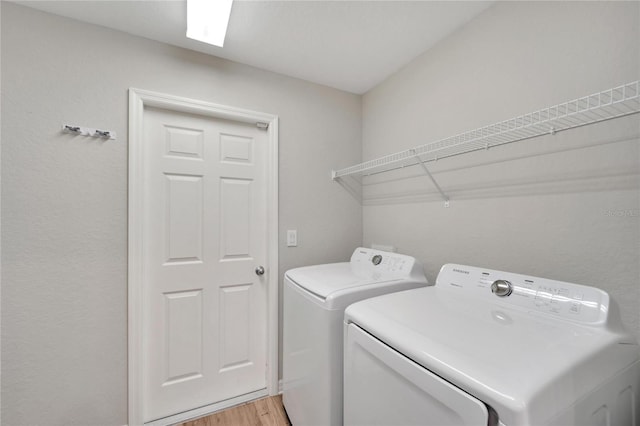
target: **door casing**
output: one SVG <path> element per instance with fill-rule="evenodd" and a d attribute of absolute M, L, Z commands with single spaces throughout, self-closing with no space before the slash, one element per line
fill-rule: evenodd
<path fill-rule="evenodd" d="M 143 124 L 145 107 L 156 107 L 179 112 L 189 113 L 247 123 L 267 123 L 268 140 L 266 172 L 267 186 L 267 261 L 265 274 L 268 288 L 267 313 L 267 392 L 271 395 L 278 394 L 278 193 L 278 117 L 275 115 L 133 88 L 129 88 L 129 137 L 128 154 L 129 158 L 128 193 L 128 425 L 143 425 L 142 396 L 143 389 L 142 374 L 142 359 L 143 253 L 142 249 L 143 177 L 142 173 L 144 132 Z"/>

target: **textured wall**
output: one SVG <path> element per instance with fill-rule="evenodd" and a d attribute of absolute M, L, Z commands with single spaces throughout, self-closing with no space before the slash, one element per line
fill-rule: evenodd
<path fill-rule="evenodd" d="M 596 286 L 608 291 L 620 304 L 625 325 L 640 337 L 640 196 L 639 119 L 635 116 L 440 161 L 430 166 L 435 178 L 452 199 L 450 207 L 445 209 L 429 180 L 415 167 L 370 178 L 365 186 L 364 243 L 387 243 L 418 257 L 426 264 L 429 280 L 434 280 L 441 265 L 448 262 L 475 265 Z M 640 2 L 500 2 L 364 96 L 363 101 L 363 156 L 365 160 L 436 140 L 640 78 Z"/>
<path fill-rule="evenodd" d="M 2 424 L 119 425 L 127 423 L 127 153 L 128 87 L 134 87 L 276 114 L 280 116 L 280 272 L 295 266 L 344 260 L 361 241 L 361 206 L 329 178 L 329 170 L 361 160 L 361 97 L 242 65 L 2 2 Z M 119 140 L 106 142 L 60 134 L 62 122 L 116 130 Z M 284 238 L 285 229 L 298 228 L 299 248 L 286 248 Z"/>

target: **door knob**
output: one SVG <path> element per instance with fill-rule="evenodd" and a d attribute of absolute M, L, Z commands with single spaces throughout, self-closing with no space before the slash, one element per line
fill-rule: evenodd
<path fill-rule="evenodd" d="M 260 276 L 264 275 L 265 271 L 264 267 L 263 266 L 259 266 L 255 269 L 255 273 Z"/>

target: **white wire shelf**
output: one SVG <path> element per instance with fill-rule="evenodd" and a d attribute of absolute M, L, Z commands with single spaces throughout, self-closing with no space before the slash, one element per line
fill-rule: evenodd
<path fill-rule="evenodd" d="M 510 119 L 406 150 L 338 170 L 332 170 L 332 180 L 351 175 L 361 175 L 366 176 L 393 170 L 404 167 L 421 164 L 426 171 L 425 163 L 474 151 L 488 149 L 492 147 L 529 139 L 570 129 L 634 114 L 640 112 L 640 93 L 639 80 L 626 84 Z M 437 188 L 446 200 L 448 199 L 436 184 Z"/>

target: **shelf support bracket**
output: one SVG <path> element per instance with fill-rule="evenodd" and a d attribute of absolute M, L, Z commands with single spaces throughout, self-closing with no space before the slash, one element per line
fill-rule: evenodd
<path fill-rule="evenodd" d="M 412 149 L 412 153 L 418 162 L 427 176 L 431 180 L 433 184 L 440 194 L 444 201 L 445 207 L 449 207 L 449 198 L 443 191 L 427 168 L 423 161 L 414 149 Z"/>

